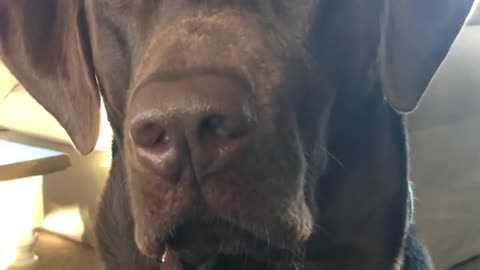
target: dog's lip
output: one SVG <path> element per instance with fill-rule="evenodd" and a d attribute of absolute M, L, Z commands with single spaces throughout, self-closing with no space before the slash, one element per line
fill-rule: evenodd
<path fill-rule="evenodd" d="M 214 260 L 219 256 L 248 256 L 267 263 L 272 263 L 268 260 L 275 258 L 274 263 L 278 265 L 291 263 L 299 254 L 295 251 L 274 245 L 261 237 L 240 228 L 234 224 L 226 223 L 221 223 L 221 232 L 215 231 L 217 224 L 196 220 L 198 221 L 189 221 L 175 227 L 171 234 L 162 239 L 164 248 L 159 255 L 159 258 L 163 257 L 167 258 L 176 257 L 180 263 L 190 266 L 188 269 L 202 266 Z M 192 230 L 197 226 L 202 227 L 207 229 L 207 231 L 197 231 L 192 234 Z"/>
<path fill-rule="evenodd" d="M 201 230 L 201 228 L 204 224 L 197 222 L 188 222 L 176 227 L 173 232 L 164 239 L 165 245 L 165 254 L 172 252 L 178 255 L 181 262 L 190 265 L 199 265 L 203 264 L 216 253 L 218 253 L 218 242 L 213 232 L 204 232 L 199 234 L 196 230 Z"/>

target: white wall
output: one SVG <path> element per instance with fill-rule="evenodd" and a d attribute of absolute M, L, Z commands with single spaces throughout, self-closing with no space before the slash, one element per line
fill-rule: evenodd
<path fill-rule="evenodd" d="M 480 86 L 480 26 L 466 27 L 457 40 L 448 57 L 437 74 L 419 108 L 410 117 L 412 179 L 415 183 L 418 197 L 416 218 L 419 229 L 431 251 L 438 270 L 442 270 L 454 264 L 480 253 Z"/>

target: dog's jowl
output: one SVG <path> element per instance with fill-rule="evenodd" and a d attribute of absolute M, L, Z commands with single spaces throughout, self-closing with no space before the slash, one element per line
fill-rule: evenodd
<path fill-rule="evenodd" d="M 402 114 L 413 110 L 460 30 L 474 0 L 82 0 L 0 0 L 0 57 L 25 87 L 64 127 L 78 151 L 84 154 L 91 152 L 98 136 L 100 95 L 104 101 L 114 133 L 112 170 L 99 209 L 96 230 L 98 251 L 106 270 L 160 269 L 165 270 L 305 269 L 312 270 L 399 270 L 432 269 L 428 254 L 413 232 L 408 181 L 407 149 Z"/>

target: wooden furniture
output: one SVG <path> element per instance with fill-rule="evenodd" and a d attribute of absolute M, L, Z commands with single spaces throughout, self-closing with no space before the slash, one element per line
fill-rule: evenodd
<path fill-rule="evenodd" d="M 39 231 L 38 240 L 35 246 L 35 252 L 39 257 L 38 270 L 102 270 L 100 262 L 92 247 L 65 239 L 60 236 L 43 231 Z"/>
<path fill-rule="evenodd" d="M 67 169 L 70 165 L 70 160 L 66 154 L 47 149 L 34 147 L 22 144 L 0 139 L 0 181 L 7 181 L 22 178 L 36 176 L 61 171 Z"/>
<path fill-rule="evenodd" d="M 41 226 L 43 221 L 43 175 L 61 171 L 70 167 L 70 160 L 66 154 L 48 149 L 31 146 L 2 139 L 0 135 L 0 252 L 0 270 L 24 270 L 37 269 L 37 257 L 32 250 L 37 237 L 33 230 Z"/>

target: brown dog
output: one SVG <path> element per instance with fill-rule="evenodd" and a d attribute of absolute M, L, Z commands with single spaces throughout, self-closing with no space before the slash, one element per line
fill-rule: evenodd
<path fill-rule="evenodd" d="M 29 92 L 64 126 L 78 150 L 84 154 L 91 152 L 98 136 L 100 93 L 104 99 L 114 132 L 112 172 L 101 205 L 97 227 L 98 247 L 106 269 L 226 269 L 297 269 L 354 270 L 431 269 L 429 258 L 409 228 L 406 142 L 401 114 L 414 108 L 463 24 L 474 0 L 55 0 L 0 0 L 0 56 Z"/>

